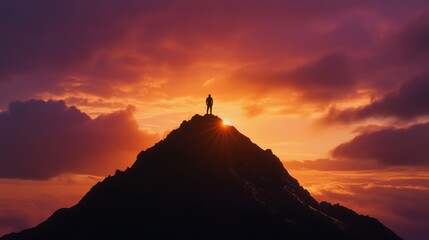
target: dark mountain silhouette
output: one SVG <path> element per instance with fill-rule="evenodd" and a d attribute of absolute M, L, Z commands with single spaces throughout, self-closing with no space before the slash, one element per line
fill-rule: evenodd
<path fill-rule="evenodd" d="M 189 121 L 184 121 L 178 129 L 172 131 L 166 138 L 140 154 L 132 167 L 124 171 L 118 171 L 93 187 L 78 204 L 70 208 L 60 209 L 44 222 L 33 228 L 3 236 L 1 240 L 20 239 L 195 239 L 395 239 L 400 239 L 396 234 L 381 224 L 377 219 L 357 214 L 353 211 L 337 204 L 333 205 L 326 202 L 319 203 L 286 171 L 277 157 L 269 150 L 263 150 L 231 126 L 222 126 L 222 120 L 216 116 L 208 115 L 202 116 L 196 115 Z"/>

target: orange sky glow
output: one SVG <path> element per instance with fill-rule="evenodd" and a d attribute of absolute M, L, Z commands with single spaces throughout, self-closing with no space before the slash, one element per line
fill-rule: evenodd
<path fill-rule="evenodd" d="M 0 51 L 0 235 L 34 226 L 43 221 L 59 208 L 73 206 L 97 182 L 121 169 L 131 166 L 140 151 L 150 147 L 195 114 L 206 114 L 205 99 L 209 93 L 214 98 L 213 113 L 232 125 L 262 148 L 269 149 L 282 160 L 287 170 L 319 201 L 338 202 L 362 214 L 375 217 L 405 239 L 424 240 L 429 234 L 429 90 L 429 3 L 417 0 L 389 3 L 361 1 L 247 1 L 246 5 L 238 1 L 119 1 L 107 0 L 100 4 L 95 1 L 63 1 L 56 3 L 40 3 L 33 1 L 7 1 L 0 4 Z"/>

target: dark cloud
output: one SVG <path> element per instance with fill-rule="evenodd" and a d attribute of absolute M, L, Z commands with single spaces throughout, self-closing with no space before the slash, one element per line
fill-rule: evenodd
<path fill-rule="evenodd" d="M 369 104 L 358 108 L 353 108 L 342 110 L 331 109 L 330 111 L 323 121 L 328 122 L 338 122 L 347 123 L 364 120 L 370 118 L 396 118 L 402 120 L 412 120 L 420 117 L 429 115 L 429 75 L 425 75 L 414 78 L 402 84 L 398 90 L 388 94 L 380 99 L 376 100 Z"/>
<path fill-rule="evenodd" d="M 343 96 L 352 92 L 356 84 L 354 75 L 349 65 L 348 60 L 346 55 L 342 53 L 334 53 L 327 55 L 315 62 L 300 67 L 288 73 L 286 77 L 292 79 L 288 81 L 292 86 L 300 90 L 304 90 L 304 94 L 302 97 L 306 99 L 316 99 L 320 100 L 327 99 L 331 100 L 336 98 L 339 96 Z"/>
<path fill-rule="evenodd" d="M 394 128 L 382 126 L 371 126 L 355 129 L 358 135 L 351 140 L 341 144 L 334 148 L 331 152 L 332 159 L 321 159 L 298 161 L 283 161 L 284 166 L 289 169 L 309 169 L 323 171 L 352 171 L 371 170 L 407 166 L 429 167 L 429 122 L 422 124 L 418 124 L 405 128 Z"/>
<path fill-rule="evenodd" d="M 320 58 L 291 70 L 287 71 L 273 71 L 266 67 L 263 71 L 257 66 L 239 70 L 232 77 L 236 84 L 242 85 L 239 89 L 247 91 L 253 88 L 257 89 L 259 93 L 266 92 L 274 92 L 287 89 L 293 92 L 301 101 L 308 102 L 327 102 L 353 95 L 356 84 L 354 73 L 350 66 L 347 54 L 335 52 L 323 56 Z"/>
<path fill-rule="evenodd" d="M 333 156 L 338 159 L 345 159 L 351 161 L 363 162 L 361 163 L 366 165 L 368 160 L 376 161 L 380 165 L 386 167 L 391 166 L 420 165 L 429 165 L 429 123 L 414 125 L 408 128 L 398 129 L 386 129 L 362 134 L 357 136 L 350 141 L 337 146 L 332 152 Z"/>
<path fill-rule="evenodd" d="M 107 1 L 102 4 L 96 4 L 92 1 L 59 1 L 46 0 L 42 1 L 22 0 L 15 1 L 7 0 L 1 2 L 0 29 L 4 36 L 0 40 L 0 50 L 1 54 L 0 61 L 0 74 L 5 75 L 25 71 L 30 71 L 42 68 L 46 68 L 56 71 L 75 65 L 91 56 L 97 49 L 106 48 L 123 37 L 126 29 L 120 28 L 137 14 L 125 4 L 114 1 Z"/>
<path fill-rule="evenodd" d="M 74 107 L 67 107 L 63 101 L 48 101 L 33 100 L 25 102 L 15 102 L 10 104 L 8 111 L 0 113 L 0 159 L 1 165 L 0 176 L 10 178 L 24 178 L 43 179 L 67 172 L 105 175 L 112 172 L 116 169 L 128 166 L 134 159 L 135 154 L 155 141 L 156 137 L 140 131 L 130 109 L 100 116 L 94 119 Z"/>
<path fill-rule="evenodd" d="M 379 96 L 397 87 L 405 79 L 409 79 L 428 70 L 429 54 L 429 46 L 428 42 L 429 34 L 429 11 L 428 6 L 420 6 L 420 9 L 412 13 L 406 11 L 402 13 L 396 12 L 399 21 L 391 22 L 387 28 L 379 28 L 371 32 L 372 34 L 372 44 L 359 52 L 366 54 L 366 57 L 361 58 L 358 64 L 358 71 L 361 77 L 360 82 L 367 89 L 372 89 L 374 95 Z M 411 4 L 417 7 L 418 2 L 414 0 Z M 381 11 L 385 14 L 387 12 Z"/>
<path fill-rule="evenodd" d="M 7 87 L 8 91 L 0 92 L 0 97 L 12 91 L 22 99 L 34 98 L 41 92 L 60 94 L 64 92 L 85 93 L 105 97 L 128 94 L 121 87 L 127 84 L 148 83 L 161 79 L 166 83 L 160 86 L 162 93 L 181 95 L 189 93 L 190 89 L 199 89 L 195 79 L 208 79 L 216 75 L 226 76 L 238 66 L 249 72 L 256 66 L 257 70 L 271 74 L 263 77 L 258 86 L 264 89 L 265 80 L 271 83 L 270 78 L 288 79 L 287 84 L 297 88 L 305 99 L 312 101 L 337 99 L 349 96 L 351 87 L 356 86 L 353 59 L 362 53 L 372 52 L 376 40 L 386 32 L 379 32 L 387 28 L 375 23 L 382 21 L 387 27 L 408 21 L 424 8 L 426 2 L 414 1 L 406 4 L 396 1 L 389 3 L 389 9 L 384 5 L 370 1 L 346 2 L 335 0 L 323 1 L 264 1 L 252 0 L 245 3 L 230 1 L 143 1 L 127 0 L 123 1 L 107 0 L 102 3 L 92 0 L 63 1 L 5 0 L 0 3 L 0 84 Z M 402 36 L 415 36 L 410 40 L 395 34 L 396 40 L 416 47 L 415 39 L 422 39 L 426 24 L 412 25 Z M 424 48 L 425 41 L 420 41 L 418 53 Z M 10 102 L 12 97 L 4 97 L 3 104 Z M 256 88 L 244 88 L 257 93 L 261 92 Z M 230 87 L 235 85 L 227 80 L 225 86 Z M 296 71 L 288 72 L 293 65 Z M 142 87 L 141 93 L 148 90 Z M 328 54 L 338 52 L 345 54 Z"/>
<path fill-rule="evenodd" d="M 429 58 L 429 13 L 427 12 L 421 15 L 420 15 L 405 28 L 400 34 L 399 39 L 403 46 L 405 46 L 404 50 L 405 50 L 409 58 L 415 61 L 427 61 Z"/>
<path fill-rule="evenodd" d="M 264 95 L 276 98 L 291 97 L 287 104 L 317 104 L 316 110 L 325 109 L 330 102 L 356 97 L 356 89 L 364 82 L 378 95 L 386 90 L 385 83 L 396 84 L 400 75 L 389 73 L 385 70 L 398 65 L 399 60 L 388 61 L 405 57 L 417 60 L 409 64 L 413 67 L 424 62 L 426 54 L 427 17 L 420 12 L 428 4 L 417 0 L 406 4 L 396 1 L 389 3 L 389 8 L 382 4 L 369 1 L 345 2 L 335 0 L 298 2 L 273 0 L 267 1 L 250 0 L 245 3 L 230 1 L 143 1 L 127 0 L 123 1 L 107 0 L 102 3 L 92 0 L 62 1 L 6 0 L 0 2 L 0 64 L 0 108 L 5 108 L 10 101 L 38 98 L 52 98 L 63 99 L 70 96 L 107 98 L 111 97 L 156 100 L 161 96 L 197 96 L 196 92 L 206 91 L 208 87 L 202 85 L 208 79 L 216 79 L 210 89 L 217 90 L 228 99 L 247 98 Z M 409 68 L 399 64 L 398 71 L 405 71 L 404 76 L 409 77 Z M 232 92 L 224 89 L 237 89 Z"/>
<path fill-rule="evenodd" d="M 375 59 L 379 60 L 379 64 L 387 67 L 410 66 L 428 66 L 427 63 L 429 59 L 429 12 L 427 11 L 413 17 L 407 24 L 397 31 L 392 33 L 389 37 L 387 37 L 379 43 L 385 46 L 379 46 L 379 49 L 376 49 L 376 53 Z"/>

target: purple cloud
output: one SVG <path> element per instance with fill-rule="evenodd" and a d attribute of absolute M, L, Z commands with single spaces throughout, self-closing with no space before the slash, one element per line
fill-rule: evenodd
<path fill-rule="evenodd" d="M 324 57 L 313 63 L 302 66 L 287 73 L 285 77 L 291 79 L 286 81 L 295 88 L 304 90 L 303 99 L 316 99 L 320 100 L 327 99 L 334 99 L 351 93 L 356 85 L 355 77 L 350 67 L 347 56 L 342 53 L 332 53 Z"/>
<path fill-rule="evenodd" d="M 368 160 L 376 161 L 381 166 L 386 166 L 429 165 L 429 123 L 414 125 L 408 128 L 398 129 L 386 129 L 378 131 L 366 133 L 357 136 L 350 141 L 337 146 L 332 152 L 333 156 L 338 159 L 343 159 L 351 161 L 359 161 L 366 165 Z"/>
<path fill-rule="evenodd" d="M 246 3 L 227 1 L 139 1 L 127 0 L 120 2 L 109 0 L 101 2 L 91 0 L 63 1 L 5 0 L 0 3 L 0 58 L 0 87 L 1 105 L 17 99 L 35 98 L 41 91 L 60 95 L 64 92 L 85 93 L 103 97 L 124 94 L 116 86 L 145 82 L 160 79 L 181 84 L 161 84 L 159 90 L 166 95 L 191 94 L 188 89 L 195 89 L 195 78 L 208 79 L 221 72 L 225 79 L 218 80 L 223 87 L 234 87 L 234 81 L 227 76 L 240 74 L 222 67 L 222 63 L 226 66 L 242 66 L 244 73 L 256 70 L 273 74 L 274 82 L 287 76 L 286 84 L 297 88 L 305 100 L 325 102 L 349 97 L 353 92 L 352 88 L 362 80 L 356 77 L 356 58 L 367 57 L 365 61 L 377 66 L 365 77 L 373 82 L 381 81 L 373 76 L 379 68 L 388 68 L 391 64 L 377 64 L 385 61 L 396 48 L 387 48 L 377 57 L 370 54 L 380 45 L 390 41 L 409 46 L 419 47 L 414 52 L 425 55 L 425 18 L 415 18 L 428 4 L 422 1 L 390 2 L 387 9 L 383 3 L 362 1 L 352 3 L 333 0 L 323 2 L 265 1 L 250 0 Z M 254 87 L 243 89 L 255 94 L 272 82 L 267 75 Z M 402 34 L 393 34 L 395 27 L 411 21 Z M 270 93 L 276 90 L 276 83 L 268 89 Z M 335 91 L 342 87 L 347 91 Z"/>
<path fill-rule="evenodd" d="M 118 168 L 123 168 L 129 165 L 138 151 L 155 141 L 156 137 L 139 130 L 137 123 L 133 118 L 131 110 L 126 110 L 100 116 L 94 119 L 74 107 L 67 107 L 63 101 L 48 101 L 33 100 L 25 102 L 15 102 L 10 104 L 8 111 L 0 113 L 0 160 L 1 166 L 0 177 L 15 178 L 45 179 L 67 172 L 104 175 L 112 172 Z"/>
<path fill-rule="evenodd" d="M 331 109 L 329 113 L 325 118 L 324 121 L 329 123 L 334 122 L 346 123 L 364 120 L 370 118 L 395 118 L 403 120 L 412 120 L 420 117 L 429 115 L 429 75 L 425 75 L 414 78 L 402 84 L 398 90 L 388 94 L 380 99 L 376 100 L 369 104 L 361 107 L 342 110 Z"/>
<path fill-rule="evenodd" d="M 288 71 L 279 71 L 266 68 L 262 70 L 257 67 L 253 69 L 247 68 L 238 71 L 231 77 L 236 85 L 240 85 L 240 88 L 246 90 L 253 89 L 260 92 L 274 92 L 280 89 L 287 89 L 293 91 L 303 102 L 328 102 L 346 97 L 354 94 L 356 83 L 355 75 L 349 63 L 349 60 L 346 54 L 338 52 L 334 52 L 323 56 L 315 60 Z"/>

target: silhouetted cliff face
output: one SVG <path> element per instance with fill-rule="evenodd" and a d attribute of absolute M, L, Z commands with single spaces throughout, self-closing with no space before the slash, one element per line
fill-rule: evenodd
<path fill-rule="evenodd" d="M 269 150 L 263 150 L 231 126 L 223 126 L 220 118 L 210 115 L 201 116 L 196 115 L 189 121 L 184 121 L 179 128 L 171 132 L 166 138 L 147 150 L 140 153 L 132 167 L 123 172 L 117 171 L 113 177 L 108 177 L 102 182 L 95 185 L 78 204 L 71 208 L 59 210 L 37 227 L 3 237 L 2 240 L 11 239 L 401 239 L 374 218 L 359 215 L 347 208 L 323 202 L 319 204 L 284 168 L 278 158 Z"/>

